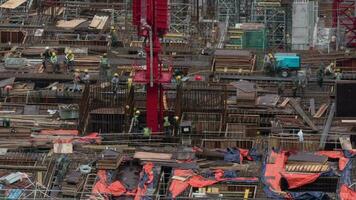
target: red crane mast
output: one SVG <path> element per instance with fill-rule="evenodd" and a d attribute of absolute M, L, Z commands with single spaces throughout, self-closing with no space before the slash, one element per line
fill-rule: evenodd
<path fill-rule="evenodd" d="M 133 24 L 137 27 L 138 35 L 145 38 L 144 46 L 146 54 L 146 69 L 136 71 L 133 80 L 136 83 L 146 84 L 146 121 L 147 127 L 151 129 L 153 133 L 162 130 L 163 112 L 163 90 L 161 84 L 170 82 L 172 75 L 171 70 L 163 71 L 160 63 L 159 54 L 161 50 L 161 46 L 159 38 L 163 36 L 168 30 L 168 4 L 167 0 L 133 0 Z"/>

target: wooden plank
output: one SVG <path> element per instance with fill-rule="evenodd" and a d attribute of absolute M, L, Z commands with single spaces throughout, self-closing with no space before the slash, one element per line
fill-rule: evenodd
<path fill-rule="evenodd" d="M 289 101 L 290 104 L 297 112 L 302 118 L 311 128 L 312 129 L 316 131 L 318 130 L 318 129 L 308 116 L 300 106 L 296 100 L 292 98 Z"/>
<path fill-rule="evenodd" d="M 285 98 L 284 101 L 277 107 L 285 108 L 288 103 L 290 99 L 291 98 Z"/>
<path fill-rule="evenodd" d="M 326 111 L 328 107 L 328 104 L 322 104 L 318 110 L 313 117 L 315 118 L 319 118 L 323 116 Z"/>
<path fill-rule="evenodd" d="M 74 19 L 72 20 L 67 21 L 65 20 L 60 20 L 58 21 L 56 26 L 60 28 L 62 28 L 71 29 L 76 27 L 87 20 L 83 19 Z"/>
<path fill-rule="evenodd" d="M 22 4 L 26 2 L 28 0 L 10 0 L 6 2 L 1 5 L 0 4 L 0 8 L 10 9 L 14 9 L 18 7 Z"/>
<path fill-rule="evenodd" d="M 143 152 L 135 152 L 134 157 L 134 158 L 139 159 L 149 159 L 166 160 L 171 160 L 172 156 L 172 154 L 162 153 Z"/>
<path fill-rule="evenodd" d="M 341 120 L 341 123 L 356 123 L 356 120 Z"/>
<path fill-rule="evenodd" d="M 103 29 L 108 19 L 108 16 L 101 16 L 95 15 L 91 22 L 89 26 L 91 28 L 99 29 L 99 30 Z"/>

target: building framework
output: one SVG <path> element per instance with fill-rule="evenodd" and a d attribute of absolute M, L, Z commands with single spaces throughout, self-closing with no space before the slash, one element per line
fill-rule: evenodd
<path fill-rule="evenodd" d="M 254 22 L 261 23 L 265 24 L 267 33 L 268 46 L 274 49 L 278 48 L 279 49 L 286 49 L 286 38 L 287 20 L 285 7 L 281 6 L 281 4 L 264 4 L 264 1 L 254 0 L 252 8 L 252 14 L 251 21 Z"/>
<path fill-rule="evenodd" d="M 190 28 L 192 17 L 193 1 L 189 0 L 170 0 L 169 3 L 170 23 L 169 32 L 176 33 L 184 33 L 186 34 L 190 32 Z"/>
<path fill-rule="evenodd" d="M 356 23 L 355 10 L 356 12 L 355 5 L 356 7 L 355 1 L 343 0 L 334 0 L 333 3 L 333 27 L 340 28 L 345 28 L 347 41 L 346 42 L 348 47 L 356 47 Z"/>

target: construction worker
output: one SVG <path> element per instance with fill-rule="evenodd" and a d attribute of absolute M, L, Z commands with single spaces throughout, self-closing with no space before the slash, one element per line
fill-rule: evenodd
<path fill-rule="evenodd" d="M 110 34 L 111 42 L 111 47 L 118 47 L 118 36 L 116 30 L 114 26 L 111 26 Z"/>
<path fill-rule="evenodd" d="M 11 122 L 9 118 L 5 118 L 4 120 L 3 118 L 3 127 L 8 128 L 10 128 L 11 124 Z"/>
<path fill-rule="evenodd" d="M 60 69 L 59 68 L 60 66 L 59 65 L 58 58 L 55 52 L 52 52 L 52 54 L 50 60 L 52 64 L 53 68 L 53 72 L 56 73 L 58 73 Z"/>
<path fill-rule="evenodd" d="M 282 81 L 278 81 L 278 85 L 277 83 L 278 89 L 278 95 L 283 95 L 284 91 L 284 85 Z"/>
<path fill-rule="evenodd" d="M 163 122 L 164 131 L 166 135 L 166 136 L 170 136 L 171 134 L 171 124 L 169 120 L 169 117 L 167 116 L 165 117 L 164 118 L 164 124 Z"/>
<path fill-rule="evenodd" d="M 296 97 L 297 95 L 297 93 L 299 85 L 298 86 L 299 82 L 297 78 L 294 78 L 293 81 L 292 92 L 293 90 L 293 97 Z"/>
<path fill-rule="evenodd" d="M 83 78 L 82 79 L 85 84 L 91 83 L 90 82 L 90 74 L 88 73 L 88 69 L 85 69 L 84 72 Z"/>
<path fill-rule="evenodd" d="M 4 88 L 6 95 L 7 96 L 9 96 L 10 95 L 10 91 L 13 89 L 12 85 L 6 85 Z"/>
<path fill-rule="evenodd" d="M 49 62 L 52 55 L 51 56 L 51 51 L 48 46 L 44 48 L 46 49 L 45 50 L 43 54 L 42 55 L 42 63 L 44 71 L 46 71 L 47 67 L 47 63 Z"/>
<path fill-rule="evenodd" d="M 138 133 L 139 131 L 139 121 L 140 111 L 138 110 L 136 110 L 133 117 L 133 129 L 134 133 Z"/>
<path fill-rule="evenodd" d="M 270 54 L 266 54 L 264 58 L 264 69 L 267 74 L 272 75 L 272 74 L 274 70 L 274 57 L 272 53 L 268 53 Z"/>
<path fill-rule="evenodd" d="M 325 68 L 325 75 L 328 76 L 334 75 L 334 72 L 335 64 L 336 63 L 332 62 Z"/>
<path fill-rule="evenodd" d="M 104 53 L 100 60 L 100 78 L 102 81 L 106 80 L 104 81 L 108 81 L 110 80 L 108 75 L 108 71 L 110 72 L 109 68 L 109 64 L 108 60 L 107 55 L 108 54 Z"/>
<path fill-rule="evenodd" d="M 179 75 L 178 74 L 175 78 L 175 80 L 178 86 L 181 82 L 181 76 Z"/>
<path fill-rule="evenodd" d="M 342 78 L 342 74 L 340 69 L 336 69 L 335 71 L 335 75 L 334 75 L 336 80 L 341 80 Z"/>
<path fill-rule="evenodd" d="M 178 135 L 179 129 L 179 116 L 174 116 L 174 123 L 175 135 Z"/>
<path fill-rule="evenodd" d="M 133 82 L 132 78 L 128 78 L 127 83 L 128 90 L 130 91 L 132 86 L 132 82 Z"/>
<path fill-rule="evenodd" d="M 149 137 L 150 136 L 152 132 L 150 128 L 146 127 L 145 127 L 143 131 L 143 135 L 147 137 Z"/>
<path fill-rule="evenodd" d="M 65 62 L 67 66 L 67 72 L 69 72 L 73 70 L 74 64 L 74 55 L 72 51 L 73 50 L 69 50 L 65 56 Z"/>
<path fill-rule="evenodd" d="M 117 92 L 119 85 L 119 78 L 117 73 L 115 73 L 114 76 L 111 81 L 113 94 L 116 95 L 117 93 Z"/>
<path fill-rule="evenodd" d="M 291 51 L 292 43 L 292 39 L 289 34 L 286 34 L 286 45 L 287 51 Z"/>
<path fill-rule="evenodd" d="M 323 66 L 320 66 L 317 72 L 317 81 L 320 88 L 323 86 L 324 73 Z"/>
<path fill-rule="evenodd" d="M 307 82 L 306 77 L 300 77 L 298 81 L 298 89 L 299 89 L 301 94 L 304 95 L 306 87 L 307 87 Z"/>
<path fill-rule="evenodd" d="M 79 84 L 81 80 L 80 73 L 79 69 L 75 69 L 73 81 L 73 92 L 80 91 L 80 89 Z"/>

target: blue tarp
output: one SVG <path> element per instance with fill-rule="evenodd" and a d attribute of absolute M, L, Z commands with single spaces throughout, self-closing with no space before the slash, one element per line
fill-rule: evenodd
<path fill-rule="evenodd" d="M 293 199 L 294 200 L 324 200 L 331 199 L 323 192 L 290 192 L 289 194 Z"/>
<path fill-rule="evenodd" d="M 240 163 L 241 159 L 240 157 L 240 153 L 239 149 L 237 149 L 227 148 L 227 151 L 224 156 L 224 161 L 238 163 Z"/>

